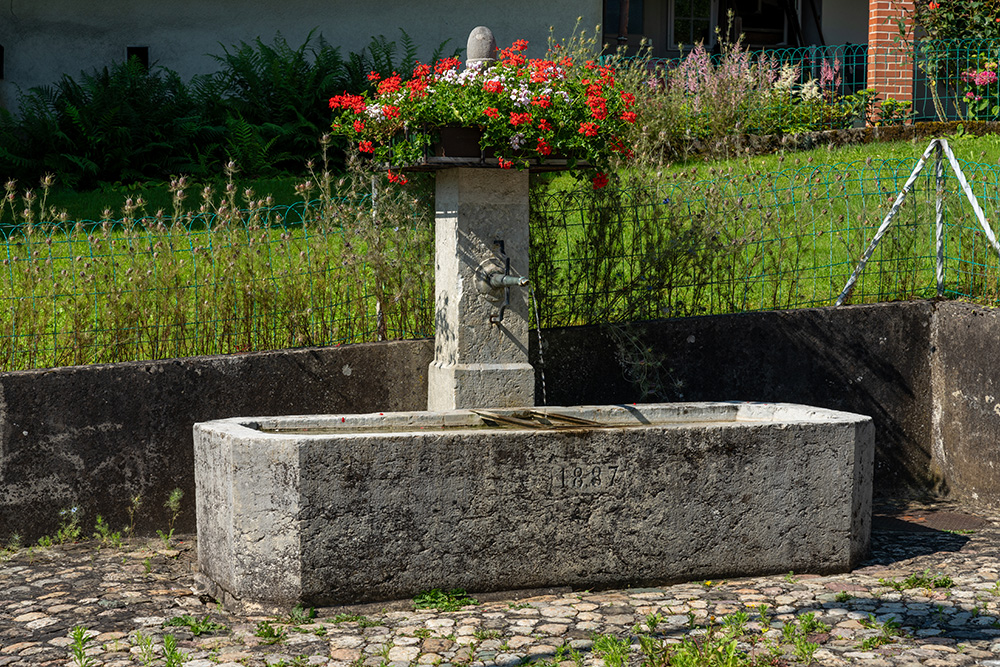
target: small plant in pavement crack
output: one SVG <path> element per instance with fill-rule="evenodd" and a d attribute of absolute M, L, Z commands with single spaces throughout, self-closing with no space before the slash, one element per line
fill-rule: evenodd
<path fill-rule="evenodd" d="M 619 638 L 612 635 L 605 634 L 595 637 L 592 649 L 593 653 L 604 660 L 606 667 L 624 667 L 628 659 L 630 648 L 630 643 L 628 639 Z"/>
<path fill-rule="evenodd" d="M 413 599 L 415 609 L 434 609 L 441 612 L 457 611 L 465 606 L 478 604 L 476 600 L 469 597 L 464 589 L 457 588 L 446 592 L 436 588 L 419 594 Z"/>
<path fill-rule="evenodd" d="M 163 542 L 165 547 L 169 549 L 171 540 L 174 534 L 174 526 L 181 509 L 181 502 L 183 495 L 183 491 L 179 488 L 175 488 L 170 493 L 164 505 L 171 513 L 167 533 L 160 530 L 156 531 Z"/>
<path fill-rule="evenodd" d="M 269 621 L 259 621 L 256 627 L 255 636 L 261 639 L 263 644 L 275 644 L 284 640 L 288 633 L 283 629 L 275 628 Z"/>
<path fill-rule="evenodd" d="M 70 647 L 73 663 L 77 667 L 90 667 L 94 663 L 93 658 L 86 653 L 88 645 L 92 640 L 94 635 L 83 626 L 75 626 L 70 633 L 70 637 L 72 640 Z"/>
<path fill-rule="evenodd" d="M 189 629 L 195 637 L 204 634 L 214 634 L 227 632 L 229 630 L 225 625 L 212 621 L 210 615 L 206 615 L 202 618 L 198 619 L 192 615 L 186 614 L 172 618 L 163 624 L 164 627 L 185 627 Z"/>
<path fill-rule="evenodd" d="M 287 620 L 287 623 L 294 625 L 298 625 L 311 623 L 316 617 L 316 612 L 314 607 L 306 608 L 300 605 L 296 605 L 289 613 Z"/>
<path fill-rule="evenodd" d="M 134 641 L 139 650 L 139 656 L 145 666 L 151 665 L 157 658 L 157 651 L 152 637 L 139 632 L 134 636 Z"/>
<path fill-rule="evenodd" d="M 181 667 L 186 659 L 186 654 L 179 650 L 177 646 L 176 638 L 170 634 L 166 634 L 163 639 L 164 643 L 164 655 L 165 667 Z"/>

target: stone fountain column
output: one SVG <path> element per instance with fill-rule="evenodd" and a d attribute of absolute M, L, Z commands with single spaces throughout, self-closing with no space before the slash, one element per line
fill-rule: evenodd
<path fill-rule="evenodd" d="M 461 408 L 517 407 L 534 405 L 534 370 L 528 360 L 528 336 L 530 317 L 527 286 L 515 284 L 529 276 L 529 172 L 479 167 L 457 167 L 439 170 L 436 175 L 435 291 L 436 297 L 435 357 L 428 370 L 428 409 L 434 411 Z M 467 64 L 494 59 L 496 51 L 495 40 L 488 28 L 478 27 L 469 35 Z"/>

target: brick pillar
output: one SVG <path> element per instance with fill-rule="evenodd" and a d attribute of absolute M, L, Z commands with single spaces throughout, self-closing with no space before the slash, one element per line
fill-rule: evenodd
<path fill-rule="evenodd" d="M 914 0 L 869 0 L 867 72 L 867 87 L 875 89 L 882 100 L 888 97 L 901 101 L 913 101 L 913 89 L 914 69 L 912 53 L 912 26 L 907 26 L 906 39 L 909 43 L 903 43 L 899 33 L 898 18 L 912 15 Z"/>

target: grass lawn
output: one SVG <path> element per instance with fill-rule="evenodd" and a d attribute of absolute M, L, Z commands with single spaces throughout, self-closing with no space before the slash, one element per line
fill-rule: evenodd
<path fill-rule="evenodd" d="M 209 229 L 204 222 L 177 226 L 149 221 L 129 227 L 44 225 L 18 230 L 5 245 L 0 274 L 0 307 L 10 315 L 0 321 L 0 368 L 9 369 L 242 351 L 431 334 L 433 329 L 432 204 L 429 183 L 411 190 L 384 189 L 375 216 L 367 203 L 353 205 L 331 199 L 305 210 L 295 187 L 304 179 L 289 177 L 234 183 L 237 198 L 226 203 L 218 185 L 212 211 L 220 214 Z M 597 191 L 566 173 L 537 180 L 532 210 L 532 284 L 540 303 L 543 327 L 832 304 L 927 143 L 922 140 L 763 156 L 736 160 L 668 165 L 650 177 L 630 179 L 641 188 Z M 852 302 L 934 295 L 934 171 L 928 168 L 857 285 Z M 948 182 L 946 263 L 949 294 L 991 301 L 997 294 L 998 263 L 951 177 Z M 100 220 L 109 207 L 118 220 L 125 198 L 143 196 L 147 212 L 173 209 L 168 188 L 164 185 L 81 193 L 53 192 L 46 205 L 67 209 L 69 219 Z M 957 138 L 951 142 L 969 175 L 991 220 L 996 220 L 1000 182 L 1000 137 Z M 272 194 L 276 204 L 296 204 L 298 208 L 236 216 L 230 211 L 248 186 L 258 198 Z M 194 212 L 201 203 L 199 185 L 191 184 L 186 207 Z M 371 185 L 363 179 L 359 191 L 367 195 Z"/>

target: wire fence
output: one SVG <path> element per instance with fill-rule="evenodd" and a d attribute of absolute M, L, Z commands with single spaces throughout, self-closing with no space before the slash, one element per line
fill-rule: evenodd
<path fill-rule="evenodd" d="M 830 118 L 817 110 L 804 123 L 814 129 L 841 127 L 845 118 L 850 122 L 952 121 L 956 120 L 993 121 L 1000 119 L 1000 39 L 962 39 L 957 40 L 919 40 L 913 43 L 901 42 L 885 48 L 871 49 L 865 44 L 849 44 L 756 50 L 747 53 L 748 61 L 757 66 L 771 68 L 773 77 L 784 66 L 795 68 L 795 85 L 801 87 L 811 80 L 821 81 L 828 98 L 845 99 L 873 86 L 880 99 L 894 98 L 902 105 L 883 119 L 873 108 L 849 117 Z M 912 85 L 912 94 L 878 91 L 878 81 L 868 81 L 869 72 L 882 72 L 896 84 L 906 87 L 906 78 Z M 772 105 L 774 114 L 787 114 L 786 131 L 804 126 L 800 106 Z M 685 57 L 655 61 L 668 73 L 681 67 Z M 715 67 L 722 67 L 726 54 L 717 53 L 710 56 Z"/>
<path fill-rule="evenodd" d="M 6 228 L 0 273 L 0 369 L 6 370 L 273 349 L 433 335 L 433 240 L 430 202 L 408 203 L 409 225 L 391 224 L 367 202 L 322 202 L 182 218 L 150 218 L 82 224 L 52 223 Z M 642 189 L 558 192 L 534 188 L 531 205 L 531 275 L 544 327 L 832 305 L 916 163 L 916 158 L 823 165 L 802 164 L 776 173 L 717 169 L 702 181 L 682 171 Z M 935 296 L 935 182 L 932 168 L 923 172 L 855 287 L 850 304 Z M 951 173 L 944 181 L 945 296 L 1000 304 L 1000 263 Z M 963 168 L 989 220 L 996 220 L 1000 201 L 1000 168 L 964 162 Z"/>
<path fill-rule="evenodd" d="M 803 166 L 772 173 L 717 171 L 710 180 L 688 181 L 681 175 L 643 190 L 538 197 L 532 208 L 532 268 L 544 326 L 568 325 L 833 305 L 916 163 L 915 159 L 874 160 L 832 165 Z M 932 169 L 920 174 L 894 222 L 854 288 L 850 303 L 935 297 L 935 182 Z M 954 177 L 946 174 L 943 194 L 945 233 L 945 297 L 966 298 L 993 305 L 1000 299 L 998 260 Z M 990 221 L 997 217 L 1000 170 L 993 166 L 962 163 L 971 185 Z"/>
<path fill-rule="evenodd" d="M 793 66 L 797 73 L 797 83 L 801 84 L 811 79 L 818 79 L 822 76 L 824 67 L 836 67 L 839 85 L 838 92 L 842 95 L 854 93 L 866 88 L 868 53 L 868 44 L 845 43 L 837 45 L 818 45 L 788 48 L 770 48 L 747 51 L 751 63 L 772 62 L 779 66 Z M 655 59 L 652 65 L 661 67 L 667 72 L 677 69 L 687 56 Z M 711 58 L 714 65 L 719 66 L 724 60 L 724 53 L 712 53 Z"/>
<path fill-rule="evenodd" d="M 914 108 L 916 120 L 950 120 L 995 121 L 1000 117 L 1000 84 L 998 80 L 1000 53 L 1000 40 L 963 39 L 959 40 L 937 40 L 917 42 L 911 55 L 903 52 L 898 55 L 904 65 L 911 63 L 914 70 Z"/>
<path fill-rule="evenodd" d="M 428 305 L 432 284 L 432 261 L 428 224 L 383 230 L 373 220 L 370 202 L 313 202 L 294 205 L 199 214 L 178 220 L 160 217 L 81 223 L 51 223 L 5 227 L 0 288 L 0 369 L 7 370 L 210 354 L 220 354 L 426 335 L 432 330 Z"/>

